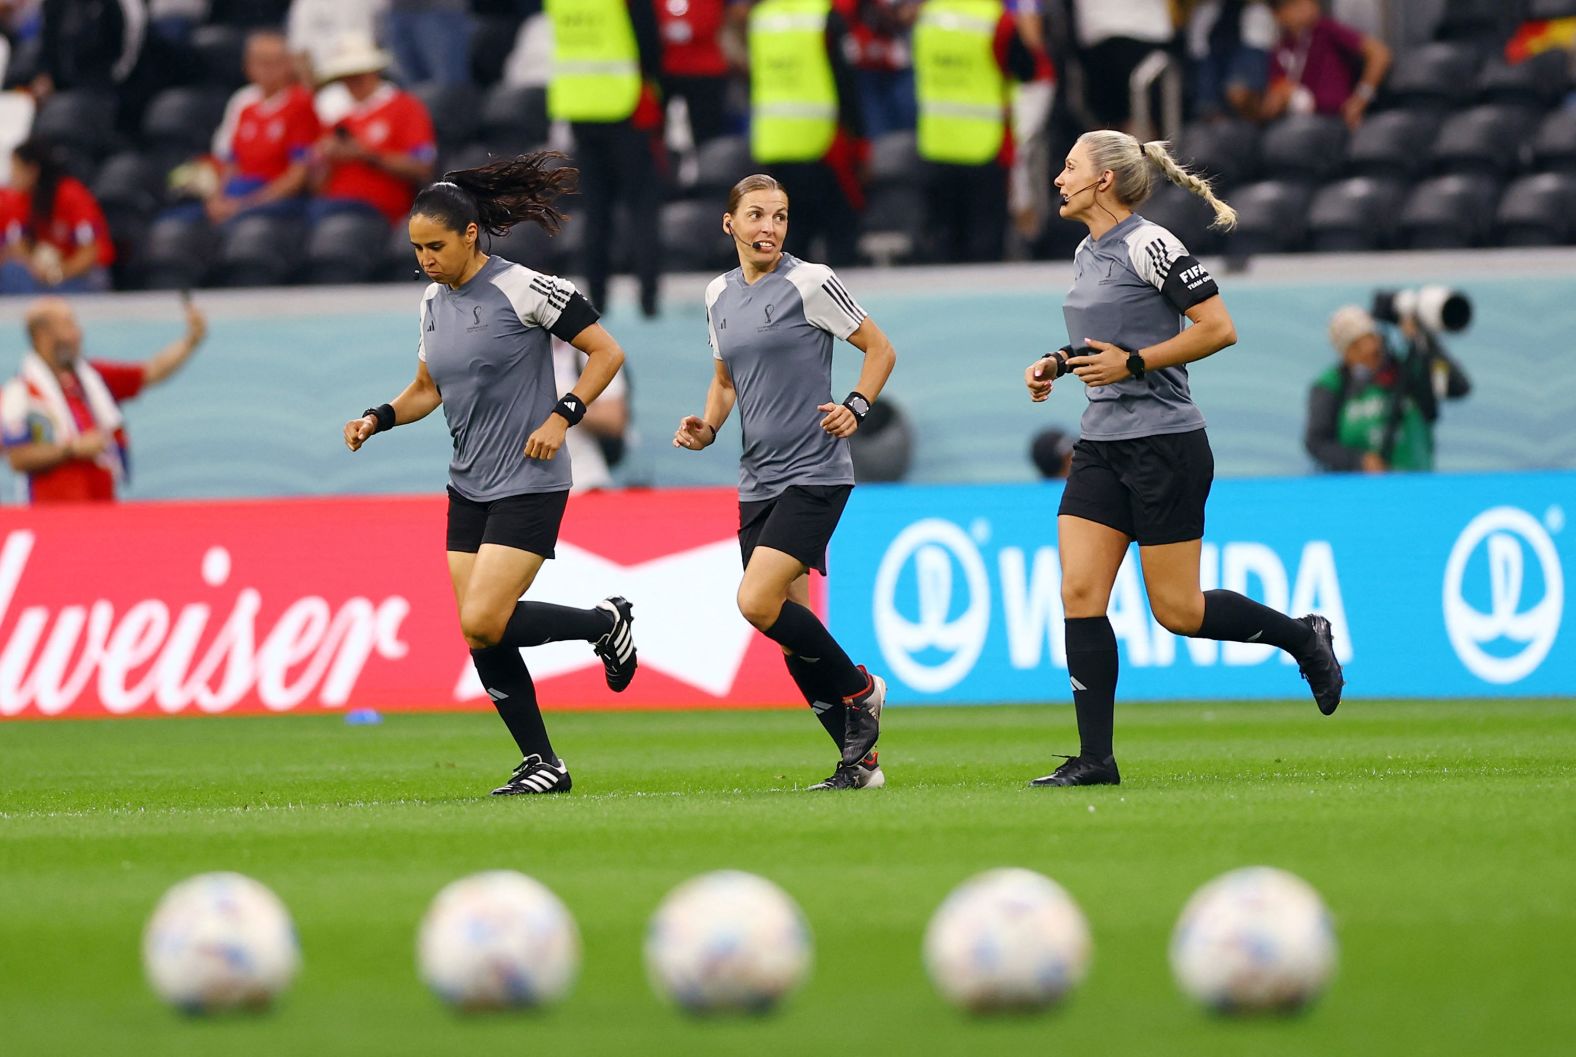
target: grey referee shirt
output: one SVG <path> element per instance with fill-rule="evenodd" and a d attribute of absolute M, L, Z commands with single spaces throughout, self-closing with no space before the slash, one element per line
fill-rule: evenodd
<path fill-rule="evenodd" d="M 481 502 L 522 494 L 567 491 L 573 476 L 567 445 L 550 461 L 531 459 L 522 454 L 528 437 L 548 418 L 559 398 L 554 377 L 550 337 L 556 333 L 568 341 L 598 318 L 568 280 L 537 272 L 494 255 L 458 290 L 436 282 L 427 288 L 420 306 L 421 335 L 418 352 L 439 390 L 453 445 L 450 473 L 451 486 L 465 498 Z"/>
<path fill-rule="evenodd" d="M 1185 310 L 1219 292 L 1215 282 L 1172 233 L 1134 213 L 1098 239 L 1085 238 L 1074 255 L 1074 281 L 1063 303 L 1069 343 L 1077 348 L 1091 338 L 1138 350 L 1175 337 L 1183 328 Z M 1089 402 L 1080 422 L 1082 438 L 1105 441 L 1193 431 L 1205 427 L 1204 417 L 1191 400 L 1186 365 L 1146 371 L 1144 377 L 1086 389 Z"/>
<path fill-rule="evenodd" d="M 833 437 L 822 429 L 820 405 L 831 402 L 832 339 L 845 339 L 860 327 L 867 314 L 846 291 L 830 268 L 783 254 L 776 268 L 750 286 L 738 268 L 715 279 L 705 291 L 709 334 L 714 357 L 726 365 L 735 387 L 742 434 L 739 495 L 742 502 L 773 499 L 791 485 L 852 485 L 855 479 L 847 440 Z"/>

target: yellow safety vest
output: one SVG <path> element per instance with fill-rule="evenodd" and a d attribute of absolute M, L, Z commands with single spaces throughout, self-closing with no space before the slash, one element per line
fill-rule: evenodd
<path fill-rule="evenodd" d="M 755 161 L 763 163 L 808 162 L 822 160 L 833 143 L 838 125 L 838 96 L 826 44 L 827 21 L 832 5 L 830 0 L 764 0 L 753 8 L 749 17 L 749 58 L 751 69 L 751 147 Z"/>
<path fill-rule="evenodd" d="M 642 84 L 638 46 L 625 0 L 546 0 L 545 9 L 551 22 L 553 34 L 553 59 L 548 91 L 548 110 L 552 119 L 594 123 L 610 123 L 629 119 L 638 105 Z"/>
<path fill-rule="evenodd" d="M 926 0 L 914 31 L 914 62 L 918 111 L 918 150 L 921 157 L 934 162 L 977 166 L 994 160 L 1000 152 L 1006 132 L 1005 110 L 1008 85 L 995 56 L 994 40 L 1003 9 L 1000 0 Z"/>

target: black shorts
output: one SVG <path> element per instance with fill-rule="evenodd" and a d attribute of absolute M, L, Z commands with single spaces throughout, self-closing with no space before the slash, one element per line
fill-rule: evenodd
<path fill-rule="evenodd" d="M 553 558 L 561 522 L 567 505 L 568 491 L 523 494 L 482 502 L 471 500 L 461 495 L 451 486 L 448 490 L 447 551 L 475 553 L 484 542 L 523 550 L 548 559 Z"/>
<path fill-rule="evenodd" d="M 747 567 L 755 547 L 763 546 L 789 554 L 811 569 L 826 575 L 826 550 L 852 490 L 853 485 L 790 485 L 780 496 L 764 501 L 740 501 L 739 539 L 743 563 Z"/>
<path fill-rule="evenodd" d="M 1204 429 L 1188 432 L 1112 441 L 1078 440 L 1073 449 L 1072 466 L 1057 513 L 1082 518 L 1114 528 L 1144 546 L 1181 542 L 1203 538 L 1205 505 L 1212 484 L 1214 462 Z"/>

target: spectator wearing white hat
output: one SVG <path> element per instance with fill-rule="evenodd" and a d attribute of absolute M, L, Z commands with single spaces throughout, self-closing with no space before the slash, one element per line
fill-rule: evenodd
<path fill-rule="evenodd" d="M 314 218 L 341 211 L 361 210 L 378 214 L 393 224 L 405 220 L 417 189 L 431 180 L 437 151 L 430 115 L 422 101 L 381 77 L 392 59 L 367 36 L 351 34 L 324 60 L 318 74 L 320 83 L 341 82 L 350 97 L 350 111 L 334 120 L 324 120 L 326 133 L 314 149 L 316 198 L 311 209 Z"/>

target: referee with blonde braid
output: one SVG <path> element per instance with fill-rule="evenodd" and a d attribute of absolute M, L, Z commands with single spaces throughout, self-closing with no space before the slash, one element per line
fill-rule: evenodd
<path fill-rule="evenodd" d="M 1181 636 L 1274 644 L 1294 656 L 1322 714 L 1335 712 L 1344 683 L 1328 620 L 1318 614 L 1292 618 L 1232 591 L 1201 591 L 1199 571 L 1205 504 L 1213 479 L 1213 460 L 1202 415 L 1190 398 L 1187 366 L 1235 343 L 1236 330 L 1213 278 L 1171 232 L 1133 212 L 1148 198 L 1158 174 L 1204 199 L 1214 209 L 1216 228 L 1234 227 L 1235 212 L 1215 196 L 1208 182 L 1178 165 L 1163 142 L 1142 143 L 1120 131 L 1087 132 L 1075 143 L 1055 184 L 1061 192 L 1060 216 L 1086 224 L 1090 234 L 1075 251 L 1073 284 L 1063 304 L 1069 344 L 1026 368 L 1025 380 L 1033 402 L 1046 401 L 1056 378 L 1069 373 L 1085 383 L 1088 401 L 1057 517 L 1067 660 L 1081 745 L 1079 752 L 1032 786 L 1070 786 L 1120 783 L 1111 741 L 1119 654 L 1106 607 L 1128 545 L 1136 540 L 1151 610 L 1162 626 Z"/>

